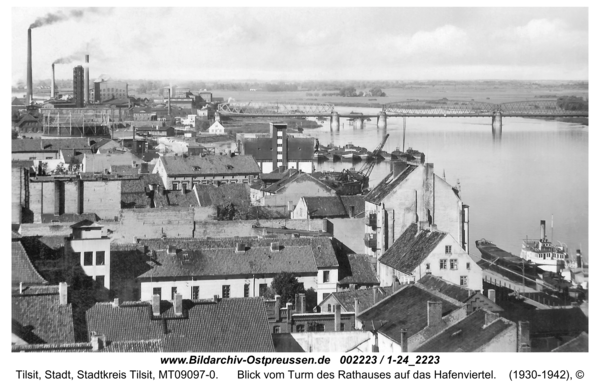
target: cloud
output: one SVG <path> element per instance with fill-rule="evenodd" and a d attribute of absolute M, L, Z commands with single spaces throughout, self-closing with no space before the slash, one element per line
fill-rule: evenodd
<path fill-rule="evenodd" d="M 403 53 L 414 55 L 425 54 L 448 55 L 454 56 L 459 55 L 467 49 L 469 44 L 469 40 L 467 32 L 462 29 L 452 25 L 445 25 L 430 31 L 419 31 L 410 36 L 397 36 L 394 40 L 396 49 Z"/>
<path fill-rule="evenodd" d="M 45 14 L 44 16 L 39 17 L 30 25 L 30 29 L 38 28 L 44 26 L 54 24 L 63 21 L 72 20 L 76 20 L 80 19 L 89 13 L 102 13 L 107 14 L 112 12 L 112 8 L 79 8 L 81 9 L 61 10 Z"/>
<path fill-rule="evenodd" d="M 310 46 L 321 45 L 327 43 L 331 43 L 332 35 L 329 31 L 320 29 L 312 29 L 296 34 L 295 39 L 296 43 L 302 46 Z"/>

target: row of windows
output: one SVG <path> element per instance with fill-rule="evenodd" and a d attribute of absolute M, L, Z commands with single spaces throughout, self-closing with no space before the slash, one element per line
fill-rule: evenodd
<path fill-rule="evenodd" d="M 450 259 L 450 270 L 458 270 L 458 259 Z M 446 259 L 440 259 L 439 266 L 440 264 L 440 270 L 444 270 L 447 269 L 448 260 Z M 470 262 L 466 262 L 466 269 L 470 271 Z M 428 262 L 426 265 L 426 270 L 432 270 L 430 269 L 430 265 Z"/>
<path fill-rule="evenodd" d="M 314 323 L 314 324 L 308 327 L 308 332 L 324 332 L 325 330 L 324 324 L 320 323 Z M 304 324 L 299 324 L 295 326 L 295 332 L 299 333 L 303 333 L 307 330 Z M 273 333 L 277 334 L 281 332 L 281 330 L 280 326 L 274 326 L 273 329 Z M 340 331 L 344 331 L 345 329 L 344 323 L 340 323 Z"/>
<path fill-rule="evenodd" d="M 194 181 L 191 186 L 199 184 L 206 185 L 212 185 L 216 183 L 223 184 L 225 184 L 249 183 L 248 179 L 237 180 L 238 179 L 233 179 L 229 180 L 210 180 Z M 172 190 L 179 190 L 179 186 L 180 184 L 179 182 L 172 182 Z M 181 183 L 181 187 L 186 191 L 189 187 L 189 183 L 185 182 L 184 182 L 182 183 Z"/>
<path fill-rule="evenodd" d="M 94 255 L 94 252 L 84 252 L 84 266 L 93 266 L 94 264 L 93 259 Z M 95 265 L 100 266 L 105 265 L 105 252 L 103 251 L 100 251 L 96 252 L 96 261 Z"/>
<path fill-rule="evenodd" d="M 192 300 L 196 300 L 200 298 L 200 286 L 195 285 L 191 287 L 190 295 Z M 222 298 L 231 298 L 231 285 L 222 285 Z M 268 288 L 268 284 L 259 284 L 259 296 L 265 296 L 267 292 Z M 250 284 L 244 284 L 243 291 L 243 297 L 250 297 Z M 175 300 L 175 296 L 178 292 L 178 287 L 171 287 L 171 294 L 170 296 L 171 300 Z M 153 295 L 158 295 L 162 297 L 162 287 L 154 287 L 153 290 Z"/>

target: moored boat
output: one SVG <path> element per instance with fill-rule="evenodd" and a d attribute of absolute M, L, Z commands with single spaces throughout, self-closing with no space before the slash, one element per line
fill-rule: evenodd
<path fill-rule="evenodd" d="M 540 220 L 540 239 L 524 239 L 522 244 L 521 257 L 536 264 L 545 271 L 560 273 L 562 269 L 576 267 L 576 263 L 575 263 L 569 259 L 566 247 L 563 245 L 555 245 L 547 239 L 545 225 L 545 220 Z"/>

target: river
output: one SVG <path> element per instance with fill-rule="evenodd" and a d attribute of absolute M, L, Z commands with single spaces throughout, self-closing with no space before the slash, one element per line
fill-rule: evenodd
<path fill-rule="evenodd" d="M 492 138 L 491 118 L 407 118 L 405 145 L 425 153 L 426 161 L 434 164 L 435 173 L 453 185 L 460 181 L 462 199 L 470 208 L 470 248 L 472 256 L 480 257 L 474 241 L 485 237 L 506 250 L 519 256 L 522 239 L 540 237 L 540 220 L 546 220 L 548 237 L 567 245 L 574 259 L 575 250 L 580 248 L 586 261 L 588 253 L 588 125 L 520 118 L 503 118 L 503 131 L 501 139 Z M 305 134 L 318 138 L 321 144 L 343 145 L 349 143 L 373 150 L 381 141 L 385 134 L 391 134 L 383 150 L 390 152 L 402 146 L 402 118 L 388 118 L 387 130 L 377 130 L 375 118 L 365 124 L 364 129 L 356 129 L 345 119 L 340 119 L 340 131 L 332 132 L 327 121 L 322 128 L 304 130 Z M 390 163 L 384 161 L 375 166 L 370 178 L 372 188 L 389 173 Z M 353 163 L 325 161 L 316 165 L 316 170 L 340 170 L 351 167 Z M 373 113 L 377 110 L 365 108 L 338 107 L 339 114 L 352 112 Z M 353 165 L 358 170 L 363 163 L 359 162 Z"/>

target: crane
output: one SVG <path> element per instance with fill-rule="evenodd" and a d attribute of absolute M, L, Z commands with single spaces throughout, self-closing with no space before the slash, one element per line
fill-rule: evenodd
<path fill-rule="evenodd" d="M 379 155 L 389 136 L 389 134 L 386 134 L 382 141 L 373 152 L 372 156 L 373 158 L 369 161 L 365 162 L 365 163 L 358 172 L 358 173 L 363 175 L 364 177 L 368 178 L 372 171 L 379 157 Z"/>

